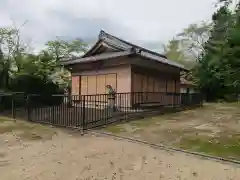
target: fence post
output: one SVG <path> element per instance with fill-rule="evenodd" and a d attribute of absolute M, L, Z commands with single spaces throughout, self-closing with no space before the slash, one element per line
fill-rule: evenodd
<path fill-rule="evenodd" d="M 28 121 L 31 121 L 31 105 L 30 101 L 31 101 L 30 95 L 27 95 L 26 99 L 27 111 L 27 115 Z"/>
<path fill-rule="evenodd" d="M 84 135 L 84 131 L 86 130 L 86 124 L 87 126 L 86 121 L 86 117 L 85 112 L 86 114 L 85 110 L 86 112 L 85 108 L 86 104 L 85 99 L 85 95 L 82 95 L 83 99 L 82 100 L 82 107 L 81 105 L 82 113 L 81 111 L 82 115 L 81 114 L 82 122 L 82 130 L 81 135 Z"/>
<path fill-rule="evenodd" d="M 15 98 L 14 94 L 11 95 L 12 103 L 11 101 L 12 109 L 12 117 L 15 121 L 16 119 L 16 110 L 14 96 Z"/>

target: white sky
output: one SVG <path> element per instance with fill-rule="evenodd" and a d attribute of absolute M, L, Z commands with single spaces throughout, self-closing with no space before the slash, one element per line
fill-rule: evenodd
<path fill-rule="evenodd" d="M 13 20 L 18 27 L 25 21 L 28 21 L 21 31 L 25 41 L 32 41 L 32 45 L 36 48 L 40 48 L 47 40 L 54 39 L 54 37 L 59 36 L 69 39 L 74 38 L 80 38 L 90 40 L 97 38 L 98 32 L 102 29 L 112 34 L 141 45 L 145 45 L 153 49 L 161 49 L 161 43 L 165 43 L 191 23 L 195 23 L 204 20 L 209 20 L 214 10 L 214 4 L 217 0 L 129 0 L 0 0 L 0 26 L 11 25 Z"/>

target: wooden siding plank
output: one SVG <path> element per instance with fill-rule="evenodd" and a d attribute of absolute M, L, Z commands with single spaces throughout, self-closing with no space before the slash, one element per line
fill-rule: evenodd
<path fill-rule="evenodd" d="M 161 86 L 160 82 L 161 80 L 157 78 L 154 78 L 154 92 L 160 92 L 160 86 Z"/>
<path fill-rule="evenodd" d="M 106 94 L 106 75 L 97 75 L 97 94 L 100 94 L 98 97 L 97 101 L 106 101 L 106 97 L 102 94 Z"/>
<path fill-rule="evenodd" d="M 87 95 L 88 93 L 88 76 L 81 76 L 81 95 Z"/>
<path fill-rule="evenodd" d="M 105 88 L 106 84 L 106 75 L 97 75 L 97 94 L 105 94 L 106 92 L 106 86 Z"/>
<path fill-rule="evenodd" d="M 174 80 L 168 80 L 167 83 L 167 92 L 175 92 L 174 85 Z"/>
<path fill-rule="evenodd" d="M 72 76 L 72 86 L 71 90 L 72 89 L 71 93 L 73 94 L 71 95 L 79 95 L 80 93 L 80 87 L 79 83 L 80 79 L 79 76 Z"/>
<path fill-rule="evenodd" d="M 142 90 L 143 92 L 147 92 L 148 90 L 148 77 L 146 75 L 142 75 Z"/>
<path fill-rule="evenodd" d="M 88 76 L 88 95 L 95 95 L 97 92 L 97 87 L 96 82 L 97 84 L 96 80 L 96 76 L 94 75 L 90 76 Z"/>
<path fill-rule="evenodd" d="M 154 92 L 154 78 L 150 76 L 148 76 L 148 92 Z"/>
<path fill-rule="evenodd" d="M 160 79 L 160 92 L 166 92 L 166 87 L 167 81 L 164 79 Z"/>
<path fill-rule="evenodd" d="M 142 76 L 139 74 L 134 74 L 133 77 L 132 82 L 133 80 L 133 92 L 142 92 Z"/>

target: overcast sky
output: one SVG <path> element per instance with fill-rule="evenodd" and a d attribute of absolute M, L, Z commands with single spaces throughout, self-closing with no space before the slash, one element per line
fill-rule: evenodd
<path fill-rule="evenodd" d="M 33 46 L 38 49 L 43 46 L 46 41 L 58 36 L 62 37 L 66 39 L 81 38 L 91 42 L 96 39 L 100 30 L 102 29 L 114 35 L 144 46 L 154 50 L 161 49 L 161 44 L 166 42 L 190 24 L 204 20 L 209 20 L 214 10 L 214 4 L 217 0 L 0 0 L 0 26 L 11 25 L 13 21 L 18 27 L 27 20 L 27 24 L 23 27 L 21 31 L 25 41 L 31 41 Z"/>

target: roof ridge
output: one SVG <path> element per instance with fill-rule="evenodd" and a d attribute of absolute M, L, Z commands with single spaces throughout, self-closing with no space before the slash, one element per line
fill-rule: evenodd
<path fill-rule="evenodd" d="M 145 48 L 131 43 L 120 38 L 110 34 L 103 30 L 101 30 L 99 34 L 99 40 L 102 39 L 102 40 L 106 38 L 113 38 L 122 42 L 128 45 L 136 48 L 147 52 L 166 59 L 168 58 L 166 56 L 150 50 Z"/>

